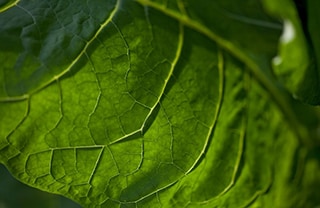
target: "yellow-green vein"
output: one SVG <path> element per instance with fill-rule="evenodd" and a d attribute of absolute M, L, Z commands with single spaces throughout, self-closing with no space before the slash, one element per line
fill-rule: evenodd
<path fill-rule="evenodd" d="M 305 127 L 301 125 L 298 118 L 296 114 L 290 105 L 287 104 L 291 102 L 289 95 L 273 80 L 269 77 L 267 77 L 257 64 L 247 55 L 242 52 L 241 48 L 236 47 L 233 43 L 216 34 L 208 28 L 185 15 L 182 15 L 179 13 L 166 8 L 159 4 L 148 0 L 135 0 L 139 3 L 145 6 L 148 6 L 162 12 L 162 13 L 179 21 L 184 25 L 206 36 L 210 39 L 218 44 L 236 57 L 245 64 L 257 80 L 267 91 L 276 102 L 279 107 L 285 116 L 300 140 L 302 142 L 307 146 L 312 146 L 309 141 L 305 139 L 309 135 L 308 131 Z"/>

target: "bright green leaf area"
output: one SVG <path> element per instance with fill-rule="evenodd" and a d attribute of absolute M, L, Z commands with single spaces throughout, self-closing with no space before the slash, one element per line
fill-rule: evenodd
<path fill-rule="evenodd" d="M 0 160 L 15 178 L 28 185 L 48 192 L 62 195 L 76 201 L 84 207 L 320 207 L 320 109 L 319 64 L 320 44 L 317 26 L 320 21 L 320 14 L 315 10 L 316 0 L 308 0 L 305 9 L 308 22 L 303 22 L 293 1 L 257 0 L 245 0 L 240 3 L 232 0 L 199 1 L 191 0 L 141 0 L 75 1 L 44 0 L 22 1 L 0 1 Z"/>

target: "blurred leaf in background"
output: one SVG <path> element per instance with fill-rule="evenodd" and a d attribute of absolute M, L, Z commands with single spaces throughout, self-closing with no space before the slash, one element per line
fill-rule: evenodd
<path fill-rule="evenodd" d="M 33 188 L 22 183 L 13 178 L 12 176 L 6 169 L 3 165 L 0 165 L 0 208 L 81 208 L 81 206 L 70 200 L 64 197 L 58 195 L 52 194 Z"/>

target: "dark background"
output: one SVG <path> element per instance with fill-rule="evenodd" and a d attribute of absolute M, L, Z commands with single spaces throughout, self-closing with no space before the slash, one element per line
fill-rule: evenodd
<path fill-rule="evenodd" d="M 0 164 L 0 208 L 81 208 L 81 206 L 66 198 L 58 195 L 52 194 L 38 190 L 34 188 L 27 186 L 13 178 L 3 165 Z"/>

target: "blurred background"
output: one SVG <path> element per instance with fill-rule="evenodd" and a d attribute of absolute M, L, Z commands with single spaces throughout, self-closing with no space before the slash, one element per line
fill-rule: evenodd
<path fill-rule="evenodd" d="M 81 208 L 81 206 L 70 200 L 64 197 L 57 195 L 44 192 L 28 186 L 14 179 L 4 166 L 0 163 L 0 208 Z"/>

